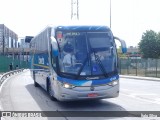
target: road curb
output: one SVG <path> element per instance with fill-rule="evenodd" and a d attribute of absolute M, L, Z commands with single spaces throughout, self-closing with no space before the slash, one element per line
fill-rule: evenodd
<path fill-rule="evenodd" d="M 142 80 L 155 81 L 160 82 L 160 78 L 147 77 L 133 76 L 120 75 L 120 78 L 125 78 L 138 80 Z"/>

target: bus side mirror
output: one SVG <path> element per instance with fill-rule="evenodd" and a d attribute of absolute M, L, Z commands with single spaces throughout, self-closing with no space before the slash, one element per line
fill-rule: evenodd
<path fill-rule="evenodd" d="M 115 37 L 113 38 L 117 40 L 121 43 L 122 53 L 126 53 L 127 51 L 127 49 L 125 41 L 117 37 Z"/>
<path fill-rule="evenodd" d="M 53 37 L 51 37 L 51 42 L 52 50 L 51 48 L 52 53 L 55 57 L 58 56 L 58 45 L 56 39 Z"/>

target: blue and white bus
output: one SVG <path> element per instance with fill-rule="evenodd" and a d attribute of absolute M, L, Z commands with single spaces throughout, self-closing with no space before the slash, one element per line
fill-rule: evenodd
<path fill-rule="evenodd" d="M 31 46 L 32 50 L 31 55 L 31 64 L 32 76 L 34 80 L 35 87 L 40 86 L 45 89 L 53 100 L 66 101 L 77 100 L 94 99 L 113 98 L 119 96 L 119 86 L 118 63 L 118 59 L 117 55 L 115 39 L 118 39 L 121 43 L 123 53 L 126 51 L 126 46 L 124 41 L 116 37 L 114 37 L 110 29 L 106 26 L 80 26 L 75 26 L 50 26 L 45 29 L 36 36 L 31 40 Z"/>

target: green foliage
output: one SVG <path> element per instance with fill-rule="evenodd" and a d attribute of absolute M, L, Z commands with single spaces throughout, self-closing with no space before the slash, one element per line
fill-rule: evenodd
<path fill-rule="evenodd" d="M 147 31 L 143 33 L 142 38 L 142 39 L 139 44 L 139 49 L 144 58 L 160 58 L 160 33 L 156 33 L 155 31 L 151 30 L 147 30 Z"/>
<path fill-rule="evenodd" d="M 117 48 L 118 57 L 121 58 L 127 58 L 126 54 L 123 54 L 121 49 L 121 45 L 119 48 Z"/>

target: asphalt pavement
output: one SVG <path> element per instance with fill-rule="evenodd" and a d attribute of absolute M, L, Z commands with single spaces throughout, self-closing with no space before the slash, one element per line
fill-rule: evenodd
<path fill-rule="evenodd" d="M 160 88 L 160 82 L 148 81 L 146 80 L 152 80 L 153 78 L 142 80 L 142 78 L 138 81 L 139 77 L 135 77 L 138 79 L 136 79 L 131 76 L 121 76 L 120 74 L 120 93 L 119 97 L 115 98 L 98 100 L 99 101 L 83 101 L 67 102 L 63 102 L 51 101 L 48 94 L 42 88 L 38 87 L 34 87 L 33 79 L 32 79 L 29 71 L 27 71 L 13 76 L 7 79 L 2 86 L 2 88 L 0 91 L 0 103 L 4 111 L 91 111 L 89 110 L 98 111 L 152 111 L 159 111 L 160 109 L 160 92 L 159 94 Z M 63 116 L 62 117 L 54 118 L 49 118 L 51 117 L 45 118 L 39 118 L 42 120 L 54 120 L 52 119 L 59 120 L 82 120 L 80 119 L 87 120 L 106 120 L 109 118 L 102 117 L 99 118 L 95 117 L 87 117 L 79 118 Z M 110 118 L 111 119 L 130 120 L 131 118 L 132 117 L 127 118 L 123 117 L 119 118 Z M 33 118 L 34 120 L 38 118 Z M 21 120 L 19 117 L 18 120 Z M 22 118 L 22 120 L 24 120 L 24 118 Z M 139 118 L 135 118 L 135 120 L 137 119 Z M 125 77 L 127 78 L 122 78 Z"/>

